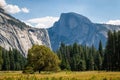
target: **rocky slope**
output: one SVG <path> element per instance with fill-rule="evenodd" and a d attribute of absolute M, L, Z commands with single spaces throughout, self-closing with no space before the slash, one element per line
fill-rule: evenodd
<path fill-rule="evenodd" d="M 98 47 L 99 41 L 101 40 L 103 44 L 104 48 L 105 47 L 107 39 L 107 32 L 110 30 L 120 30 L 120 26 L 111 25 L 103 24 L 97 24 L 92 22 L 86 17 L 76 13 L 64 13 L 62 14 L 61 15 L 59 21 L 54 23 L 53 27 L 49 28 L 48 30 L 50 38 L 51 44 L 51 45 L 53 49 L 54 50 L 58 49 L 59 46 L 61 42 L 65 42 L 64 43 L 69 45 L 70 44 L 74 44 L 72 43 L 76 42 L 83 45 L 91 46 L 93 44 L 97 49 Z"/>
<path fill-rule="evenodd" d="M 11 48 L 15 48 L 19 50 L 24 56 L 26 56 L 29 48 L 31 48 L 33 44 L 45 45 L 49 47 L 51 47 L 49 38 L 48 33 L 46 29 L 38 29 L 27 26 L 27 25 L 11 16 L 6 13 L 5 13 L 3 9 L 0 9 L 0 46 L 1 46 L 8 50 Z"/>

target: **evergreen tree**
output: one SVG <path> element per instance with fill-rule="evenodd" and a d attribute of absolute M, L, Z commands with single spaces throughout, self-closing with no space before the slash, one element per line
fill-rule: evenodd
<path fill-rule="evenodd" d="M 11 49 L 9 49 L 9 53 L 10 63 L 10 70 L 15 70 L 15 65 L 14 54 L 13 54 Z"/>
<path fill-rule="evenodd" d="M 103 64 L 103 69 L 107 70 L 116 71 L 120 70 L 119 66 L 120 66 L 119 58 L 120 58 L 119 46 L 120 40 L 119 41 L 120 35 L 119 37 L 119 32 L 114 31 L 113 34 L 110 30 L 108 33 L 108 40 L 106 48 L 105 53 Z"/>
<path fill-rule="evenodd" d="M 101 57 L 105 56 L 103 54 L 103 49 L 101 40 L 100 39 L 99 46 L 99 52 Z"/>
<path fill-rule="evenodd" d="M 94 63 L 94 59 L 92 55 L 90 53 L 90 55 L 87 61 L 87 70 L 94 70 L 94 66 L 95 64 Z"/>
<path fill-rule="evenodd" d="M 105 51 L 105 54 L 103 64 L 103 69 L 107 70 L 111 70 L 112 62 L 111 62 L 113 50 L 113 35 L 111 31 L 109 31 L 108 34 L 108 39 Z"/>
<path fill-rule="evenodd" d="M 86 69 L 86 64 L 85 60 L 80 60 L 79 64 L 78 65 L 79 69 L 78 67 L 78 71 L 85 71 Z"/>
<path fill-rule="evenodd" d="M 0 51 L 2 54 L 2 59 L 1 57 L 2 61 L 2 66 L 1 64 L 2 68 L 1 70 L 22 70 L 26 64 L 26 59 L 18 50 L 14 49 L 9 49 L 9 51 L 8 51 L 3 48 L 2 49 L 1 47 L 2 51 L 0 49 Z"/>
<path fill-rule="evenodd" d="M 97 52 L 95 58 L 95 66 L 96 70 L 101 70 L 102 68 L 102 58 L 99 52 Z"/>
<path fill-rule="evenodd" d="M 120 48 L 119 50 L 120 46 L 120 31 L 118 31 L 118 50 L 116 60 L 117 58 L 118 63 L 117 68 L 119 68 L 118 70 L 120 71 Z"/>
<path fill-rule="evenodd" d="M 2 54 L 2 47 L 0 45 L 0 71 L 2 68 L 3 61 Z"/>
<path fill-rule="evenodd" d="M 8 52 L 5 50 L 4 49 L 3 58 L 3 70 L 10 70 L 10 61 Z"/>
<path fill-rule="evenodd" d="M 94 70 L 95 68 L 94 69 L 95 65 L 95 60 L 94 62 L 95 58 L 94 59 L 95 55 L 96 57 L 97 51 L 94 47 L 93 45 L 91 48 L 84 46 L 79 45 L 76 43 L 75 43 L 72 45 L 70 45 L 66 46 L 66 45 L 62 43 L 62 44 L 57 52 L 57 54 L 61 61 L 61 69 L 65 69 L 75 71 L 79 71 L 90 70 Z M 90 56 L 91 54 L 91 58 Z"/>

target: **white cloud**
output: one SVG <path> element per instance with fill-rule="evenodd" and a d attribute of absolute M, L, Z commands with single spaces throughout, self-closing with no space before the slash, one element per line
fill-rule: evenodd
<path fill-rule="evenodd" d="M 47 28 L 51 27 L 54 23 L 56 20 L 57 22 L 59 18 L 58 17 L 54 17 L 46 16 L 48 17 L 36 18 L 27 20 L 27 23 L 29 23 L 35 27 L 38 28 Z"/>
<path fill-rule="evenodd" d="M 1 7 L 8 13 L 13 14 L 21 12 L 28 13 L 30 11 L 26 8 L 20 8 L 19 6 L 10 4 L 7 4 L 5 0 L 0 0 L 0 7 Z"/>
<path fill-rule="evenodd" d="M 3 7 L 6 12 L 9 13 L 13 14 L 18 13 L 21 11 L 19 7 L 16 5 L 7 5 Z"/>
<path fill-rule="evenodd" d="M 110 21 L 106 22 L 106 24 L 111 24 L 116 25 L 120 25 L 120 20 L 108 20 Z"/>
<path fill-rule="evenodd" d="M 0 7 L 2 7 L 6 5 L 6 4 L 5 0 L 0 0 Z"/>
<path fill-rule="evenodd" d="M 32 27 L 34 26 L 29 23 L 25 21 L 23 21 L 25 24 L 30 26 Z"/>
<path fill-rule="evenodd" d="M 29 10 L 26 8 L 22 8 L 21 10 L 25 13 L 29 13 Z"/>

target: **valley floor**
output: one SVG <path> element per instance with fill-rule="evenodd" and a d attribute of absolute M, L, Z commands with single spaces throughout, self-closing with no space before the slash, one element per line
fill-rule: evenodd
<path fill-rule="evenodd" d="M 75 72 L 69 71 L 55 72 L 57 73 L 53 72 L 43 72 L 39 74 L 40 73 L 30 74 L 23 74 L 22 71 L 1 71 L 0 74 L 0 80 L 120 80 L 120 72 L 113 72 L 97 71 L 91 71 Z"/>

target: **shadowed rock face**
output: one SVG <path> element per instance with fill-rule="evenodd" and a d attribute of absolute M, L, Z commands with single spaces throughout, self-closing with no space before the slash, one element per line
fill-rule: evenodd
<path fill-rule="evenodd" d="M 54 23 L 53 27 L 49 28 L 48 30 L 50 38 L 52 49 L 54 50 L 58 49 L 59 46 L 61 42 L 64 42 L 66 44 L 74 44 L 72 43 L 76 42 L 80 44 L 89 46 L 94 45 L 97 49 L 98 47 L 99 41 L 101 40 L 103 44 L 104 48 L 105 47 L 107 39 L 107 34 L 108 30 L 120 30 L 120 26 L 111 25 L 103 24 L 97 24 L 93 23 L 87 18 L 79 14 L 73 13 L 63 13 L 60 18 L 59 21 Z"/>
<path fill-rule="evenodd" d="M 39 29 L 33 28 L 28 26 L 22 22 L 7 14 L 2 10 L 0 10 L 0 46 L 1 46 L 8 50 L 11 48 L 15 48 L 19 50 L 24 56 L 27 56 L 28 50 L 28 49 L 32 47 L 33 44 L 46 45 L 46 46 L 51 48 L 50 42 L 47 30 L 45 29 Z"/>

